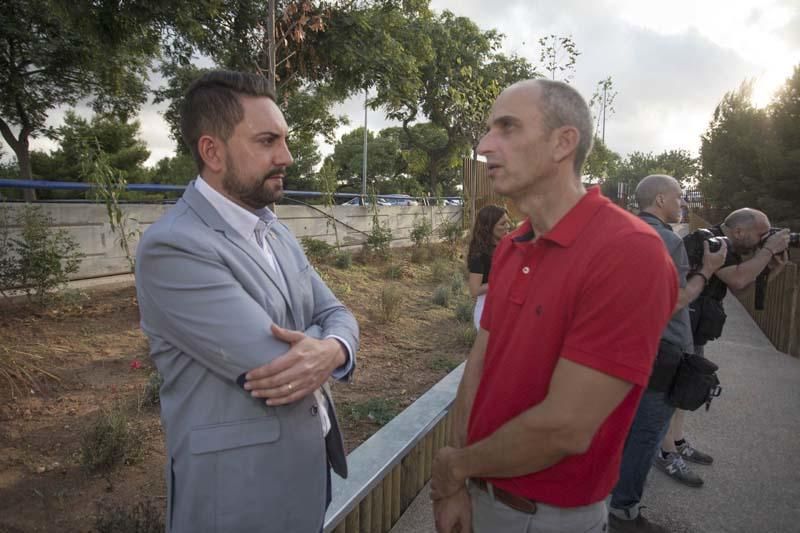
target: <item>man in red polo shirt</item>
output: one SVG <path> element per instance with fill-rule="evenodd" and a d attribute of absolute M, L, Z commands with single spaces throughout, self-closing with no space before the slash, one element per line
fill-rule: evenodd
<path fill-rule="evenodd" d="M 592 121 L 586 101 L 569 85 L 547 80 L 528 80 L 505 89 L 494 104 L 478 151 L 486 158 L 495 191 L 510 198 L 528 218 L 520 228 L 502 240 L 495 251 L 481 327 L 468 359 L 454 407 L 452 446 L 440 450 L 433 465 L 432 494 L 438 532 L 491 533 L 502 531 L 602 532 L 607 530 L 607 512 L 604 501 L 616 483 L 623 444 L 650 374 L 660 337 L 675 305 L 678 291 L 677 274 L 659 236 L 641 220 L 615 206 L 595 188 L 587 192 L 580 181 L 580 169 L 591 147 Z"/>

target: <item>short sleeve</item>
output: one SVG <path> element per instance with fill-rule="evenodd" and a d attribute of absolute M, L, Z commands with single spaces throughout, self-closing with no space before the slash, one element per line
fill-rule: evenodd
<path fill-rule="evenodd" d="M 605 248 L 591 263 L 581 288 L 561 355 L 567 359 L 637 385 L 647 386 L 660 337 L 673 311 L 677 298 L 678 287 L 676 270 L 663 242 L 657 235 L 642 232 L 626 236 L 613 246 Z"/>
<path fill-rule="evenodd" d="M 470 273 L 481 274 L 485 274 L 485 262 L 483 254 L 469 256 L 467 264 Z"/>

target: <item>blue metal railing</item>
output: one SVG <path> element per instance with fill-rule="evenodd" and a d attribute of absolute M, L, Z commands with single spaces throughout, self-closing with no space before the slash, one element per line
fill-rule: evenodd
<path fill-rule="evenodd" d="M 88 191 L 97 187 L 94 183 L 16 179 L 0 179 L 0 189 L 33 189 L 56 190 Z M 133 192 L 181 192 L 185 189 L 186 185 L 172 185 L 148 183 L 132 183 L 126 185 L 126 190 Z M 389 201 L 399 199 L 416 201 L 423 205 L 436 203 L 437 199 L 433 197 L 416 197 L 393 194 L 377 194 L 377 198 Z M 283 195 L 298 198 L 317 198 L 326 196 L 326 193 L 315 191 L 307 191 L 285 190 Z M 357 193 L 332 193 L 335 198 L 349 199 L 363 197 Z M 439 197 L 439 200 L 446 202 L 460 202 L 462 198 L 455 196 Z"/>

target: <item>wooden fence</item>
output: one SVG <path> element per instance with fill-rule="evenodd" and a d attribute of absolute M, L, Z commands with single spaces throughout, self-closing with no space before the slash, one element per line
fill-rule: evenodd
<path fill-rule="evenodd" d="M 782 272 L 768 282 L 763 310 L 755 310 L 755 290 L 753 286 L 735 295 L 772 343 L 777 349 L 796 357 L 800 357 L 800 304 L 800 267 L 794 263 L 788 263 Z"/>
<path fill-rule="evenodd" d="M 431 477 L 432 464 L 435 453 L 445 445 L 451 429 L 452 419 L 450 408 L 454 399 L 463 371 L 463 363 L 361 445 L 348 455 L 350 475 L 344 480 L 333 476 L 333 499 L 327 512 L 324 529 L 325 533 L 387 533 L 417 496 Z"/>
<path fill-rule="evenodd" d="M 524 218 L 507 199 L 494 192 L 491 181 L 488 175 L 487 163 L 469 158 L 463 158 L 462 175 L 465 206 L 463 219 L 466 227 L 471 228 L 474 224 L 476 214 L 482 207 L 492 204 L 502 206 L 508 211 L 512 219 L 518 221 Z"/>

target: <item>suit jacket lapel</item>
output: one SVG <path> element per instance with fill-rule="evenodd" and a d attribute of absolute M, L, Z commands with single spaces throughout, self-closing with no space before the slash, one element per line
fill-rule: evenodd
<path fill-rule="evenodd" d="M 290 311 L 293 305 L 288 289 L 282 282 L 278 274 L 268 265 L 264 256 L 256 250 L 254 246 L 243 239 L 241 235 L 227 223 L 201 193 L 196 190 L 193 180 L 186 188 L 182 198 L 198 215 L 211 228 L 224 234 L 227 239 L 250 257 L 259 267 L 284 298 Z"/>

